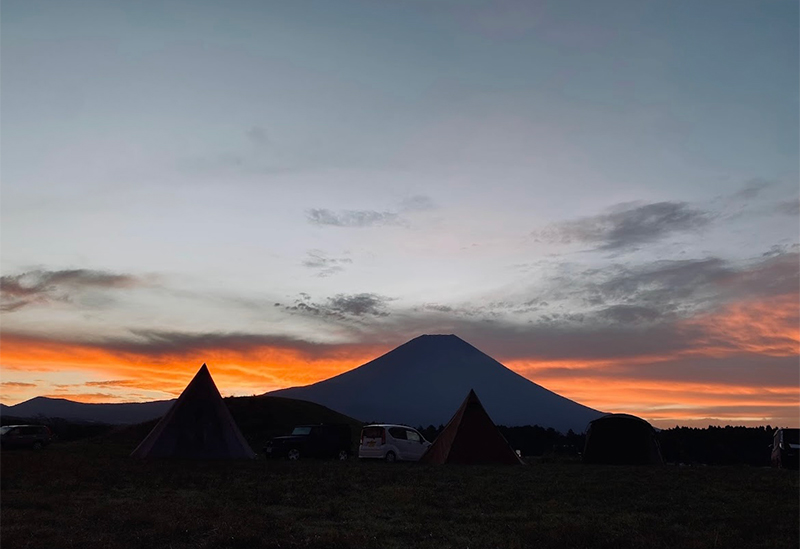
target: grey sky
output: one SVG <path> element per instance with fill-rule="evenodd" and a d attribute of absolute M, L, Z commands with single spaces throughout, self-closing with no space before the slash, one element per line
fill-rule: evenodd
<path fill-rule="evenodd" d="M 798 229 L 798 3 L 790 1 L 571 2 L 475 1 L 142 2 L 5 0 L 2 7 L 2 221 L 0 265 L 4 279 L 3 330 L 118 341 L 135 331 L 238 334 L 330 344 L 389 340 L 388 334 L 460 326 L 466 319 L 493 323 L 485 342 L 502 350 L 504 337 L 581 318 L 610 325 L 622 334 L 630 323 L 670 323 L 735 301 L 723 288 L 738 273 L 766 273 L 761 298 L 786 281 L 794 293 Z M 789 258 L 780 273 L 768 260 Z"/>

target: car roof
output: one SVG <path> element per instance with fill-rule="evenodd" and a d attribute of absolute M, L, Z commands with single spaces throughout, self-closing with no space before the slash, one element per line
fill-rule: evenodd
<path fill-rule="evenodd" d="M 37 424 L 16 424 L 14 425 L 5 425 L 1 427 L 5 427 L 14 428 L 21 427 L 42 427 L 45 425 Z"/>
<path fill-rule="evenodd" d="M 361 428 L 374 427 L 397 427 L 408 428 L 413 430 L 417 430 L 415 428 L 408 425 L 398 424 L 391 424 L 381 423 L 379 424 L 371 424 L 365 425 Z"/>

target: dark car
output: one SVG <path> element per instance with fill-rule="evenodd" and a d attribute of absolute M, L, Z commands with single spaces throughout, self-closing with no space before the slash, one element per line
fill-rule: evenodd
<path fill-rule="evenodd" d="M 321 424 L 317 425 L 310 425 L 296 426 L 290 435 L 275 437 L 268 442 L 264 449 L 265 457 L 283 457 L 292 460 L 298 460 L 302 458 L 329 458 L 341 460 L 349 459 L 352 449 L 352 440 L 350 426 L 342 424 Z"/>
<path fill-rule="evenodd" d="M 37 451 L 50 443 L 53 437 L 52 433 L 48 427 L 43 425 L 9 425 L 0 427 L 0 444 L 4 449 L 19 448 L 31 448 Z"/>
<path fill-rule="evenodd" d="M 771 462 L 774 467 L 783 468 L 790 468 L 797 469 L 800 464 L 800 429 L 778 429 L 774 434 L 772 448 Z"/>

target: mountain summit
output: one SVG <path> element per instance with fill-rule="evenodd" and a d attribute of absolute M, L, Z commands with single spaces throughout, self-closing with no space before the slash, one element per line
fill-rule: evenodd
<path fill-rule="evenodd" d="M 311 401 L 365 421 L 383 421 L 427 426 L 446 423 L 468 392 L 474 388 L 492 419 L 499 425 L 513 426 L 533 424 L 565 432 L 571 429 L 576 432 L 584 431 L 589 421 L 600 417 L 602 413 L 556 394 L 519 375 L 455 335 L 422 335 L 355 369 L 312 385 L 279 390 L 267 394 Z"/>

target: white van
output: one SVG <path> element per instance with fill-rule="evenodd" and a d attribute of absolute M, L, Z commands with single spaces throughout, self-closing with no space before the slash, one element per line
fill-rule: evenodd
<path fill-rule="evenodd" d="M 380 459 L 392 462 L 397 460 L 412 461 L 418 461 L 431 444 L 415 429 L 404 425 L 388 424 L 373 424 L 362 427 L 359 451 L 359 459 Z"/>

